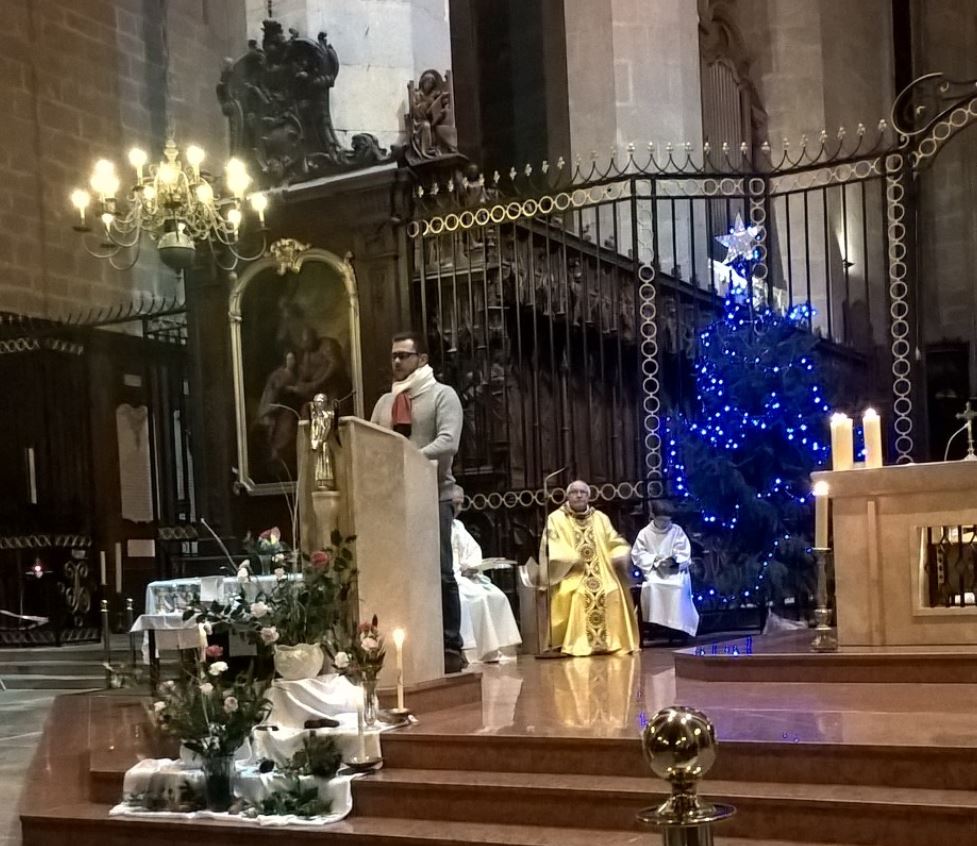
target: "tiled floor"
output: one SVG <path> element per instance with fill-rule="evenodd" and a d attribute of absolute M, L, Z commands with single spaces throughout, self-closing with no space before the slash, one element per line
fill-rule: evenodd
<path fill-rule="evenodd" d="M 21 843 L 18 813 L 19 800 L 27 769 L 39 740 L 44 723 L 54 698 L 65 691 L 52 690 L 48 691 L 0 691 L 0 846 L 17 846 Z"/>

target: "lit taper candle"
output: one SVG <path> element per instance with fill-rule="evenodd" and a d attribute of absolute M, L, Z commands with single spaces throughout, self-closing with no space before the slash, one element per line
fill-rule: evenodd
<path fill-rule="evenodd" d="M 397 706 L 398 710 L 403 711 L 405 707 L 404 694 L 403 650 L 403 646 L 405 638 L 405 631 L 401 628 L 395 628 L 392 634 L 396 650 L 397 690 Z"/>
<path fill-rule="evenodd" d="M 865 464 L 867 468 L 879 468 L 883 466 L 882 440 L 881 429 L 881 419 L 878 413 L 873 409 L 869 408 L 864 412 L 862 420 L 865 449 Z"/>
<path fill-rule="evenodd" d="M 851 419 L 848 415 L 839 412 L 832 415 L 830 422 L 832 458 L 832 469 L 836 471 L 851 470 L 854 462 L 853 451 L 853 424 Z"/>

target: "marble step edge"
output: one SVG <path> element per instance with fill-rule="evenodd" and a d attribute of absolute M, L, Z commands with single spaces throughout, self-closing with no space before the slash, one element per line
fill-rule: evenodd
<path fill-rule="evenodd" d="M 820 781 L 831 784 L 873 784 L 881 786 L 918 788 L 951 786 L 977 790 L 977 748 L 970 746 L 916 746 L 901 744 L 809 742 L 797 743 L 781 740 L 735 740 L 720 740 L 715 767 L 716 777 L 726 780 L 752 779 L 758 768 L 775 774 L 769 780 L 791 782 Z M 589 738 L 506 735 L 426 734 L 415 729 L 385 733 L 383 740 L 384 755 L 389 766 L 406 769 L 442 769 L 532 772 L 537 774 L 575 772 L 603 775 L 645 776 L 648 772 L 638 738 Z"/>
<path fill-rule="evenodd" d="M 390 817 L 352 817 L 330 826 L 321 828 L 286 826 L 278 828 L 204 820 L 167 820 L 158 822 L 145 818 L 108 817 L 109 805 L 87 805 L 75 809 L 65 808 L 59 813 L 23 814 L 24 846 L 46 846 L 57 829 L 67 838 L 73 830 L 97 827 L 108 846 L 125 843 L 130 835 L 138 836 L 146 846 L 154 844 L 153 833 L 159 833 L 159 844 L 172 844 L 177 834 L 180 843 L 208 843 L 218 833 L 235 832 L 234 841 L 240 843 L 265 843 L 278 837 L 284 842 L 304 839 L 370 846 L 450 846 L 473 843 L 483 846 L 594 846 L 644 846 L 657 840 L 658 834 L 643 832 L 497 823 L 492 824 Z M 824 841 L 743 838 L 722 836 L 720 824 L 714 829 L 716 846 L 827 846 Z M 185 835 L 196 829 L 202 833 L 199 839 L 191 840 Z M 830 846 L 855 846 L 836 842 Z M 110 837 L 117 830 L 119 838 Z"/>
<path fill-rule="evenodd" d="M 541 783 L 538 774 L 501 773 L 441 770 L 405 770 L 385 768 L 372 775 L 354 782 L 354 789 L 380 787 L 400 790 L 412 787 L 443 792 L 457 791 L 483 793 L 490 791 L 516 791 L 522 794 L 534 792 L 632 797 L 648 797 L 650 801 L 668 795 L 669 789 L 665 782 L 651 777 L 568 775 L 551 776 L 547 783 Z M 715 800 L 768 800 L 789 803 L 822 803 L 952 809 L 977 815 L 977 790 L 952 790 L 880 787 L 873 785 L 838 785 L 811 783 L 797 783 L 726 781 L 706 779 L 699 788 L 702 795 Z"/>

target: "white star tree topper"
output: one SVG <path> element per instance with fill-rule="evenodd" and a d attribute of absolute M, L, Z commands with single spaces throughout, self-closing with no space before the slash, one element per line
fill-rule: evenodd
<path fill-rule="evenodd" d="M 729 265 L 739 259 L 750 261 L 754 259 L 754 251 L 756 247 L 761 227 L 752 225 L 748 227 L 744 226 L 741 215 L 737 213 L 734 226 L 727 235 L 716 236 L 716 240 L 722 245 L 726 247 L 728 252 L 722 263 Z"/>

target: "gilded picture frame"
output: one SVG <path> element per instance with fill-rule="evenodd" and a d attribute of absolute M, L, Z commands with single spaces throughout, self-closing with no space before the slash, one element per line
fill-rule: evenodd
<path fill-rule="evenodd" d="M 324 249 L 308 249 L 294 241 L 273 243 L 269 255 L 253 263 L 239 276 L 229 296 L 229 319 L 234 386 L 238 463 L 237 486 L 251 495 L 270 495 L 294 492 L 297 469 L 295 442 L 298 420 L 307 417 L 307 405 L 315 393 L 325 393 L 340 403 L 340 415 L 363 416 L 362 376 L 359 309 L 356 278 L 349 256 L 343 259 Z"/>

